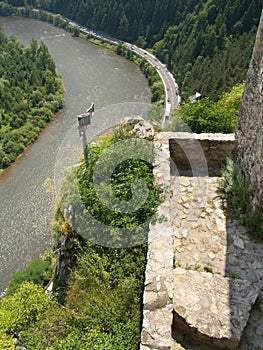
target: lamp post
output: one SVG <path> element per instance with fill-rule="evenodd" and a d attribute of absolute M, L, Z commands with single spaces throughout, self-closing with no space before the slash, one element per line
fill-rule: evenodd
<path fill-rule="evenodd" d="M 86 164 L 88 158 L 87 141 L 86 135 L 85 130 L 86 132 L 87 125 L 90 125 L 92 116 L 94 111 L 94 103 L 91 103 L 90 107 L 86 110 L 86 112 L 77 116 L 78 118 L 78 126 L 79 134 L 81 138 L 82 142 L 84 156 L 84 160 Z"/>

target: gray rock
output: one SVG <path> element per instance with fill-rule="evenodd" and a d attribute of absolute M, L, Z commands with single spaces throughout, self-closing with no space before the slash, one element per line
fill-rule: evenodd
<path fill-rule="evenodd" d="M 259 280 L 254 270 L 255 269 L 250 269 L 247 275 L 246 276 L 247 279 L 252 283 L 257 283 Z"/>
<path fill-rule="evenodd" d="M 233 243 L 235 247 L 236 247 L 243 250 L 245 247 L 243 239 L 242 239 L 238 237 L 237 236 L 234 240 L 234 243 Z"/>
<path fill-rule="evenodd" d="M 239 262 L 237 258 L 231 254 L 229 254 L 227 258 L 227 265 L 236 266 L 238 266 Z"/>
<path fill-rule="evenodd" d="M 133 126 L 133 128 L 132 132 L 136 133 L 140 138 L 142 138 L 153 137 L 155 133 L 154 130 L 153 126 L 147 121 L 145 120 L 140 116 L 133 116 L 135 117 L 131 117 L 125 118 L 125 123 Z"/>

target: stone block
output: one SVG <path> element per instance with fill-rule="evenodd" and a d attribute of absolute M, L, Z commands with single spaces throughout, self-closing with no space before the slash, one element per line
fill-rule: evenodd
<path fill-rule="evenodd" d="M 224 349 L 234 349 L 239 343 L 250 314 L 251 309 L 257 298 L 258 292 L 249 281 L 243 280 L 226 278 L 220 275 L 203 272 L 193 271 L 178 268 L 174 270 L 174 293 L 173 297 L 174 311 L 174 320 L 173 327 L 178 328 L 184 333 L 201 343 L 208 344 Z"/>
<path fill-rule="evenodd" d="M 170 349 L 171 345 L 171 326 L 167 327 L 168 324 L 172 325 L 172 304 L 165 306 L 165 308 L 153 310 L 149 312 L 144 312 L 143 327 L 141 337 L 141 344 L 145 346 L 149 346 L 151 349 L 166 350 Z"/>
<path fill-rule="evenodd" d="M 228 156 L 232 155 L 236 147 L 236 144 L 234 134 L 213 134 L 205 133 L 199 134 L 183 132 L 169 133 L 170 137 L 169 142 L 171 159 L 172 159 L 181 175 L 191 176 L 191 172 L 195 170 L 199 176 L 203 176 L 207 175 L 207 171 L 211 176 L 219 175 L 221 166 L 225 161 Z"/>

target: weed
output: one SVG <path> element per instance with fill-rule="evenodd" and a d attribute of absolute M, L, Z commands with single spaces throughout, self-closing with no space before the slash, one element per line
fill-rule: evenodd
<path fill-rule="evenodd" d="M 231 272 L 230 275 L 231 280 L 232 279 L 236 279 L 240 278 L 238 274 L 234 272 Z"/>
<path fill-rule="evenodd" d="M 262 299 L 261 301 L 258 297 L 254 305 L 254 307 L 259 311 L 261 311 L 262 301 Z"/>
<path fill-rule="evenodd" d="M 226 164 L 222 170 L 222 178 L 219 182 L 219 191 L 221 196 L 224 201 L 224 208 L 227 213 L 230 217 L 235 218 L 241 220 L 241 224 L 246 226 L 250 235 L 256 238 L 263 239 L 263 233 L 262 216 L 258 210 L 253 210 L 252 205 L 253 187 L 249 182 L 240 166 L 233 161 L 232 159 L 228 158 Z"/>
<path fill-rule="evenodd" d="M 204 266 L 204 271 L 208 272 L 213 274 L 214 273 L 212 267 L 210 266 Z"/>

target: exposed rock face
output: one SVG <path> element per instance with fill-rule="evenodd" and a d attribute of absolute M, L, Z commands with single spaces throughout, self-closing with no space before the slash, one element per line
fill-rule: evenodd
<path fill-rule="evenodd" d="M 263 99 L 262 101 L 263 93 L 263 11 L 262 14 L 259 26 L 253 53 L 247 77 L 243 98 L 236 129 L 237 149 L 237 159 L 252 183 L 255 189 L 253 203 L 254 207 L 263 210 Z"/>
<path fill-rule="evenodd" d="M 174 308 L 174 327 L 179 328 L 183 333 L 190 334 L 192 339 L 224 349 L 235 349 L 239 343 L 244 329 L 247 323 L 251 309 L 258 295 L 258 291 L 253 287 L 251 282 L 244 280 L 226 278 L 218 274 L 194 271 L 178 268 L 174 270 L 174 294 L 173 298 Z"/>
<path fill-rule="evenodd" d="M 133 117 L 125 118 L 125 123 L 129 124 L 133 126 L 133 128 L 132 132 L 136 134 L 141 138 L 146 138 L 153 137 L 155 133 L 152 125 L 141 117 L 139 116 L 135 116 L 137 117 Z"/>
<path fill-rule="evenodd" d="M 63 214 L 61 213 L 60 223 L 64 228 L 65 234 L 61 234 L 59 243 L 57 241 L 56 252 L 57 250 L 56 266 L 56 270 L 53 287 L 53 290 L 63 293 L 66 288 L 68 284 L 70 275 L 74 266 L 76 262 L 76 255 L 80 242 L 83 242 L 83 238 L 75 233 L 73 229 L 74 217 L 74 210 L 73 205 L 70 204 L 64 211 Z"/>
<path fill-rule="evenodd" d="M 72 269 L 76 262 L 76 256 L 77 242 L 76 238 L 71 237 L 67 237 L 62 235 L 60 238 L 60 242 L 57 246 L 58 249 L 56 262 L 56 273 L 54 283 L 54 290 L 59 291 L 63 291 L 68 283 L 70 274 Z"/>

